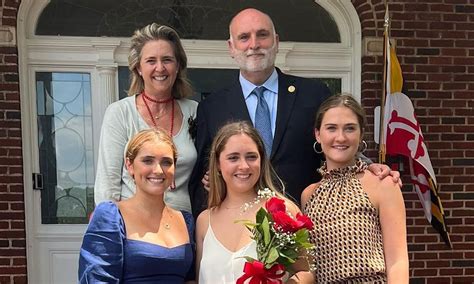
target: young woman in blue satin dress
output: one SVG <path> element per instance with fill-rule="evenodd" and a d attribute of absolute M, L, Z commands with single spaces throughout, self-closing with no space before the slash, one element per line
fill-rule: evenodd
<path fill-rule="evenodd" d="M 185 211 L 177 211 L 165 205 L 164 200 L 164 194 L 174 179 L 177 151 L 169 135 L 161 130 L 148 129 L 140 132 L 130 140 L 126 150 L 125 159 L 126 166 L 136 185 L 136 193 L 129 199 L 115 203 L 110 201 L 100 203 L 95 210 L 84 237 L 80 252 L 79 269 L 79 283 L 194 283 L 194 221 L 192 215 Z"/>

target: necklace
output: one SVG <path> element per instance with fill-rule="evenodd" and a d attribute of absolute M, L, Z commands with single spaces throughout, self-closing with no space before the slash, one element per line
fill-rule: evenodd
<path fill-rule="evenodd" d="M 170 212 L 168 207 L 166 206 L 165 205 L 165 209 L 167 213 L 169 218 L 167 219 L 169 219 L 168 222 L 165 222 L 164 227 L 166 230 L 170 230 L 171 228 L 171 226 L 169 222 L 172 220 L 172 216 Z"/>
<path fill-rule="evenodd" d="M 225 203 L 222 203 L 223 208 L 224 208 L 227 210 L 233 210 L 240 209 L 241 213 L 245 213 L 252 206 L 260 201 L 260 200 L 257 195 L 257 197 L 256 197 L 250 201 L 239 204 L 241 205 L 230 204 L 226 205 Z"/>
<path fill-rule="evenodd" d="M 155 128 L 158 128 L 155 118 L 152 114 L 151 110 L 147 102 L 147 100 L 149 100 L 156 103 L 165 103 L 172 102 L 171 118 L 170 137 L 173 137 L 174 119 L 174 113 L 175 107 L 174 100 L 172 97 L 161 101 L 159 100 L 155 100 L 149 97 L 144 93 L 146 92 L 142 92 L 142 99 L 145 105 L 151 120 Z M 161 117 L 160 115 L 157 119 Z"/>
<path fill-rule="evenodd" d="M 252 200 L 251 202 L 247 202 L 242 205 L 238 207 L 234 207 L 224 205 L 226 204 L 221 204 L 225 209 L 230 210 L 240 209 L 242 215 L 243 214 L 247 212 L 247 211 L 264 200 L 267 200 L 276 195 L 274 191 L 269 189 L 270 188 L 264 188 L 257 191 L 257 197 Z"/>
<path fill-rule="evenodd" d="M 173 98 L 172 96 L 166 99 L 162 100 L 156 100 L 150 97 L 143 91 L 142 93 L 143 97 L 149 101 L 160 104 L 162 104 L 170 102 Z"/>
<path fill-rule="evenodd" d="M 241 204 L 243 205 L 235 206 L 225 206 L 224 204 L 224 208 L 228 210 L 243 209 L 241 208 L 245 205 Z"/>

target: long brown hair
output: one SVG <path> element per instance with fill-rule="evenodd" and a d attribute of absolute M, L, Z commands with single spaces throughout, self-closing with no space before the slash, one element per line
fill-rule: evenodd
<path fill-rule="evenodd" d="M 193 93 L 191 85 L 187 77 L 187 57 L 178 34 L 175 30 L 167 26 L 153 23 L 135 31 L 131 39 L 131 44 L 128 59 L 130 74 L 130 88 L 127 95 L 132 96 L 141 93 L 144 89 L 144 82 L 138 71 L 139 64 L 141 59 L 143 46 L 148 42 L 158 40 L 165 40 L 172 46 L 178 65 L 178 73 L 172 91 L 172 96 L 176 99 L 184 98 L 192 96 Z"/>
<path fill-rule="evenodd" d="M 260 157 L 260 163 L 261 170 L 259 178 L 255 186 L 257 190 L 267 188 L 278 193 L 284 190 L 284 186 L 271 165 L 266 155 L 264 148 L 264 144 L 260 136 L 255 128 L 247 122 L 243 121 L 231 123 L 225 125 L 219 130 L 214 139 L 211 147 L 209 167 L 209 177 L 210 187 L 208 204 L 209 208 L 219 206 L 225 198 L 227 194 L 226 184 L 222 176 L 219 171 L 219 158 L 227 143 L 230 137 L 237 135 L 246 135 L 252 139 L 255 143 Z"/>

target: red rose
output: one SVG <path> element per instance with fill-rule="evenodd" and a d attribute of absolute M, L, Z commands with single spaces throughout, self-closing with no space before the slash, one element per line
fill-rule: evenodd
<path fill-rule="evenodd" d="M 294 233 L 301 229 L 306 228 L 304 229 L 312 230 L 314 225 L 310 218 L 300 213 L 297 213 L 296 220 L 289 216 L 286 212 L 279 211 L 272 213 L 272 217 L 275 224 L 274 225 L 275 229 L 286 232 Z"/>
<path fill-rule="evenodd" d="M 313 229 L 314 225 L 311 219 L 307 216 L 303 214 L 297 212 L 296 219 L 298 230 L 304 228 L 311 230 Z"/>
<path fill-rule="evenodd" d="M 266 201 L 265 206 L 267 210 L 270 214 L 272 214 L 276 212 L 285 212 L 286 210 L 286 208 L 284 200 L 281 199 L 276 197 L 273 197 Z"/>
<path fill-rule="evenodd" d="M 281 231 L 294 233 L 298 230 L 296 221 L 289 216 L 289 215 L 284 212 L 280 211 L 276 212 L 275 211 L 272 215 L 275 229 Z"/>

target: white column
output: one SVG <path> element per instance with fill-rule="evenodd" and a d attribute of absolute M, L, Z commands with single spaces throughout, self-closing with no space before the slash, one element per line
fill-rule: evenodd
<path fill-rule="evenodd" d="M 102 101 L 101 105 L 104 110 L 110 104 L 118 99 L 118 95 L 116 90 L 117 80 L 117 65 L 99 65 L 96 66 L 99 76 L 99 96 L 103 98 L 99 101 Z"/>
<path fill-rule="evenodd" d="M 96 69 L 92 74 L 92 94 L 93 96 L 92 101 L 94 102 L 92 106 L 93 116 L 94 154 L 96 164 L 97 162 L 97 152 L 99 141 L 101 127 L 106 108 L 112 103 L 118 100 L 117 87 L 118 82 L 117 75 L 118 66 L 115 54 L 116 49 L 120 46 L 121 42 L 120 40 L 112 40 L 105 38 L 98 38 L 91 41 L 92 45 L 97 51 L 97 56 Z"/>

